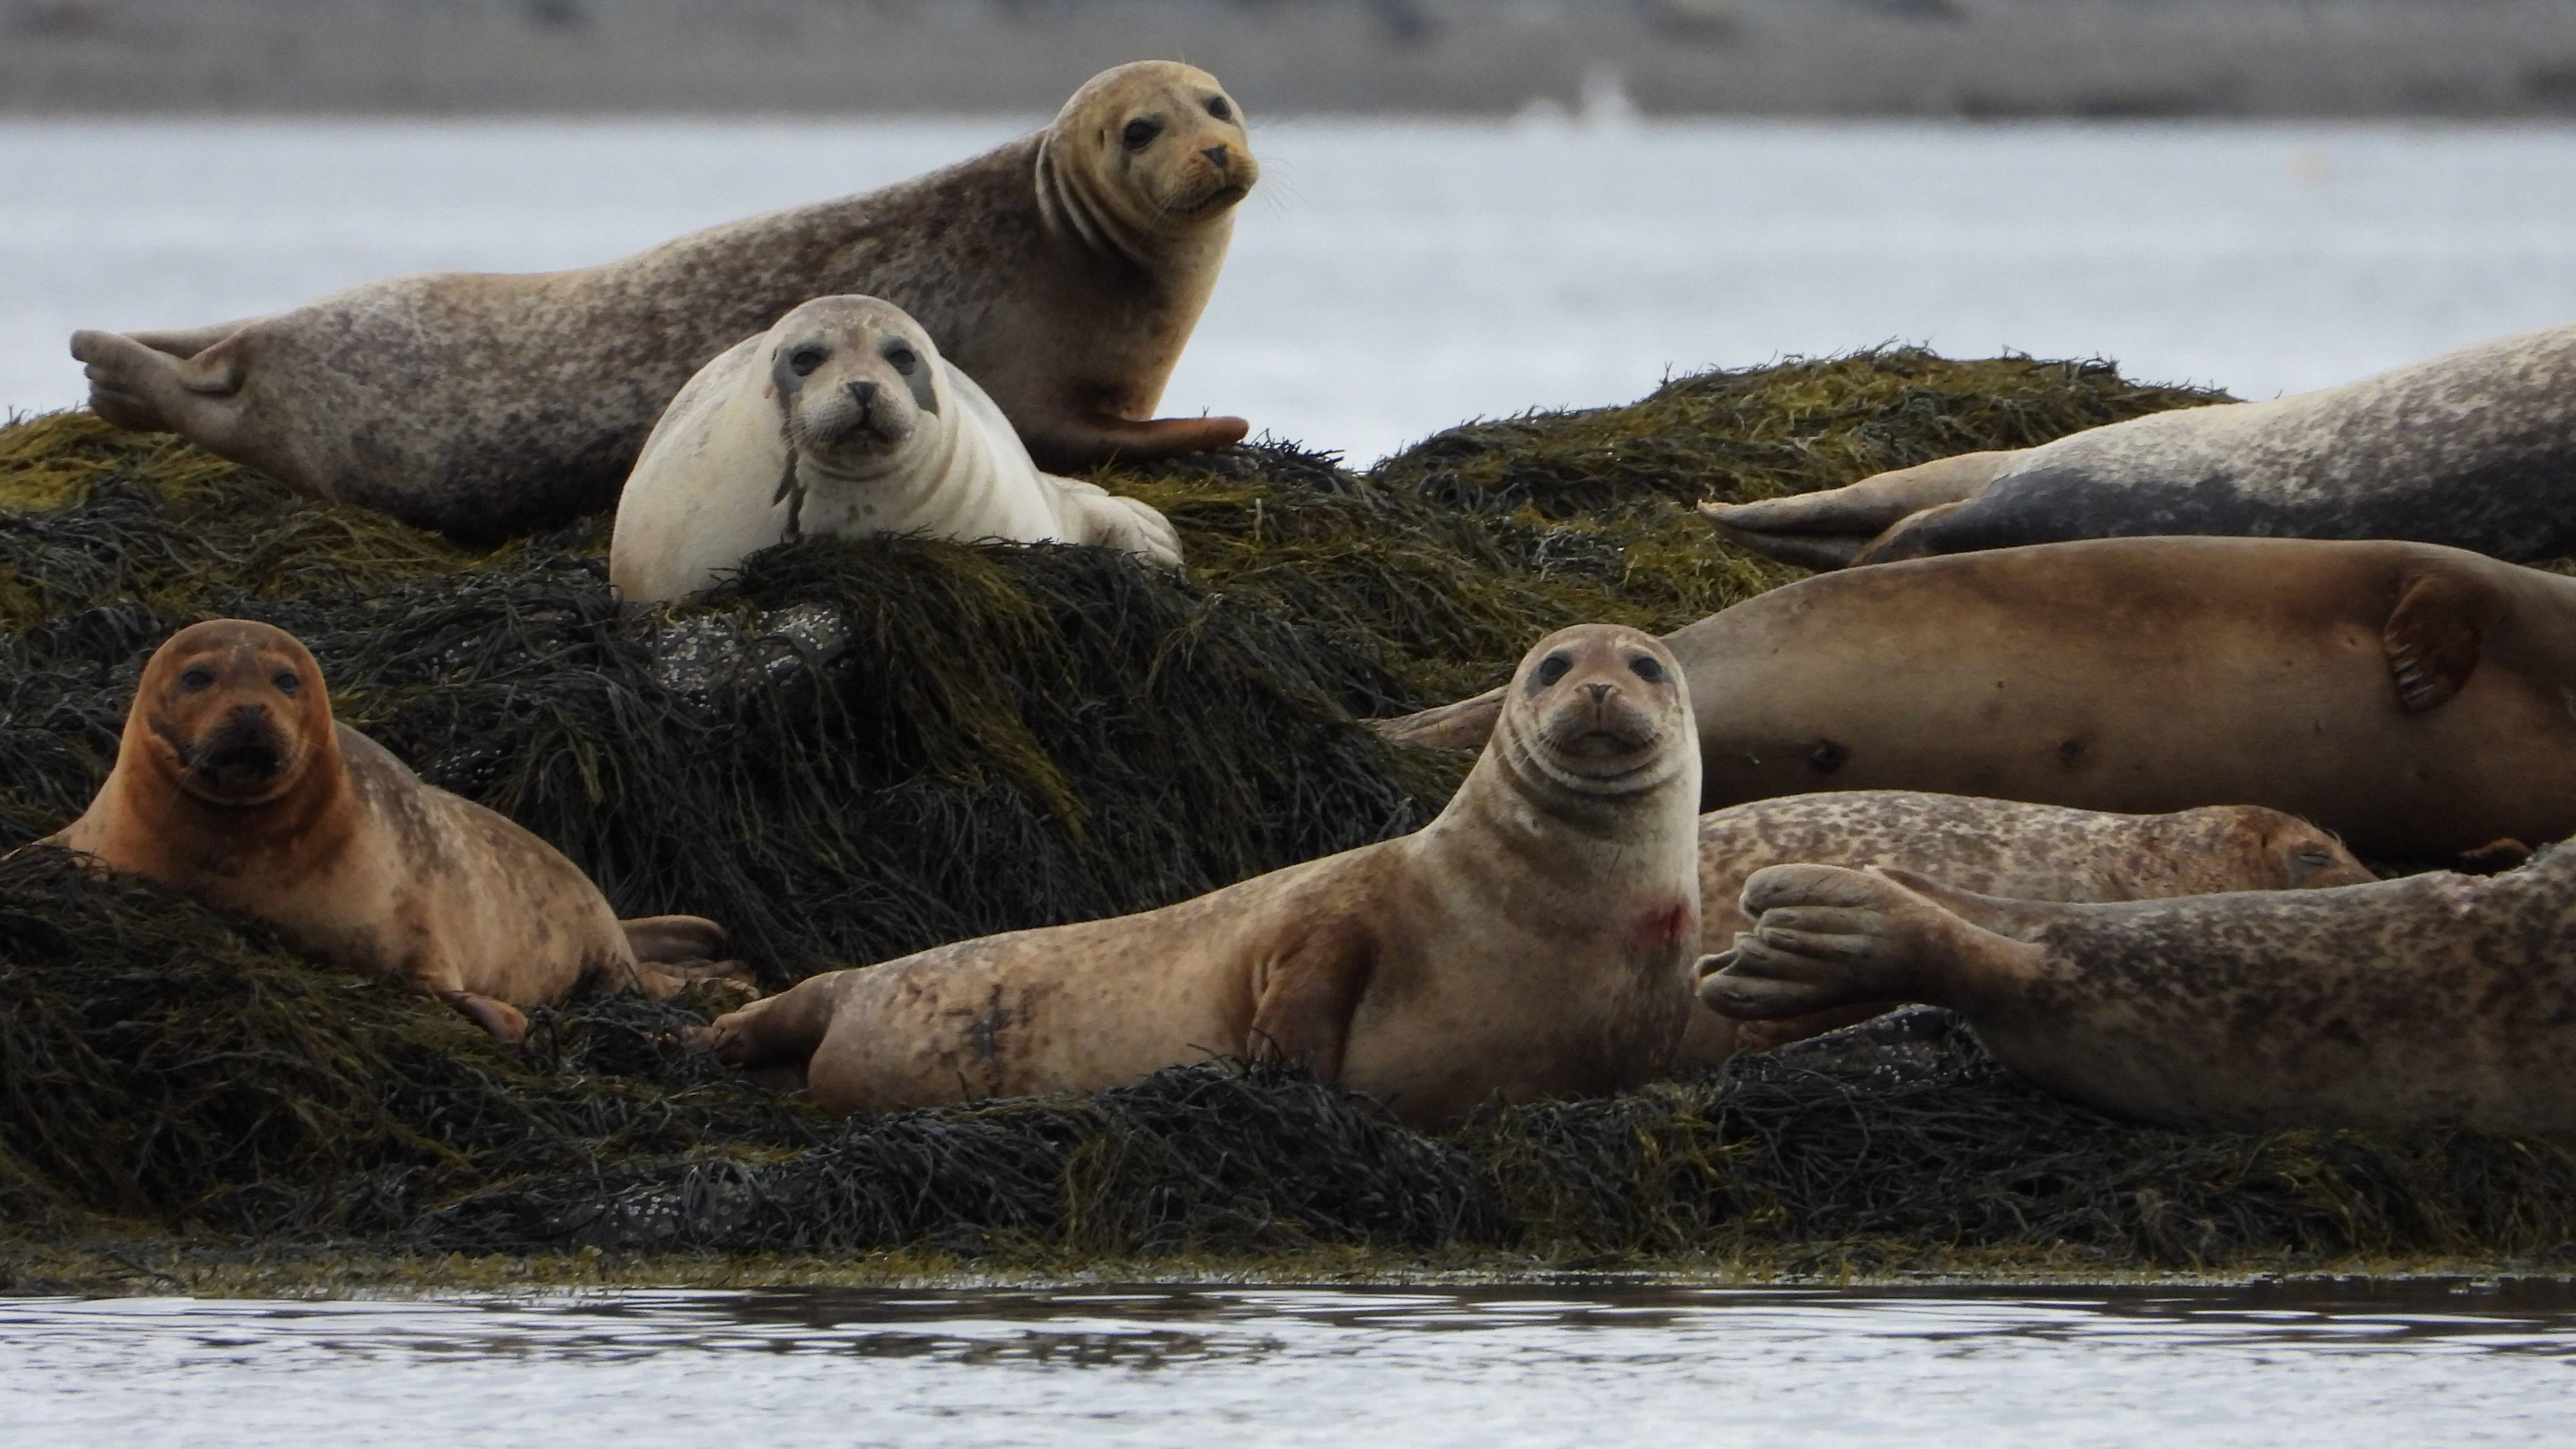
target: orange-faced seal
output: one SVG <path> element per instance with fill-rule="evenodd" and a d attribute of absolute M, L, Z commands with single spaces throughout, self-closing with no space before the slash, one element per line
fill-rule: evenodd
<path fill-rule="evenodd" d="M 374 282 L 268 317 L 181 331 L 74 334 L 72 355 L 88 364 L 94 409 L 122 427 L 175 432 L 313 496 L 374 508 L 465 539 L 489 539 L 610 506 L 663 408 L 703 364 L 812 297 L 854 293 L 884 297 L 912 315 L 989 391 L 1043 467 L 1073 471 L 1117 455 L 1150 456 L 1226 446 L 1248 430 L 1240 418 L 1152 419 L 1152 411 L 1211 291 L 1230 239 L 1233 209 L 1258 178 L 1238 106 L 1206 72 L 1173 62 L 1138 62 L 1095 75 L 1044 130 L 976 158 L 882 190 L 722 225 L 602 266 L 540 275 L 436 274 Z"/>
<path fill-rule="evenodd" d="M 2438 860 L 2508 838 L 2537 844 L 2576 833 L 2576 580 L 2428 544 L 2161 537 L 2075 542 L 1922 559 L 1813 576 L 1741 603 L 1667 636 L 1692 681 L 1708 807 L 1826 788 L 1907 788 L 2147 815 L 2215 804 L 2260 804 L 2315 822 L 2364 854 Z M 1380 725 L 1394 737 L 1461 746 L 1481 740 L 1498 702 L 1491 694 Z"/>
<path fill-rule="evenodd" d="M 1521 662 L 1494 738 L 1443 813 L 1418 833 L 1287 868 L 1158 911 L 955 943 L 871 968 L 828 973 L 719 1019 L 700 1041 L 742 1068 L 798 1076 L 833 1110 L 872 1111 L 1002 1095 L 1103 1089 L 1216 1053 L 1303 1061 L 1318 1079 L 1370 1094 L 1421 1127 L 1450 1126 L 1487 1101 L 1610 1091 L 1644 1082 L 1663 1068 L 1684 1031 L 1700 934 L 1695 849 L 1697 774 L 1683 676 L 1665 647 L 1632 628 L 1585 624 L 1548 637 Z"/>
<path fill-rule="evenodd" d="M 2468 347 L 2333 388 L 2271 400 L 2165 412 L 2079 432 L 2033 448 L 1968 454 L 1880 474 L 1842 488 L 1787 498 L 1700 507 L 1720 535 L 1765 555 L 1820 568 L 2064 540 L 2147 535 L 2217 535 L 2410 540 L 2453 546 L 2509 560 L 2536 561 L 2576 553 L 2576 323 Z"/>
<path fill-rule="evenodd" d="M 1985 894 L 2050 901 L 2123 901 L 2249 890 L 2315 889 L 2367 882 L 2377 878 L 2328 833 L 2279 811 L 2249 806 L 2214 806 L 2161 815 L 2122 815 L 2011 801 L 1891 790 L 1821 792 L 1752 802 L 1705 814 L 1698 829 L 1703 946 L 1710 953 L 1724 952 L 1753 923 L 1738 905 L 1747 878 L 1768 865 L 1796 863 L 1902 868 Z M 1695 1013 L 1678 1063 L 1686 1069 L 1708 1067 L 1738 1049 L 1764 1050 L 1873 1016 L 1901 1002 L 1858 1002 L 1812 1016 L 1738 1024 L 1705 1008 Z"/>
<path fill-rule="evenodd" d="M 2323 891 L 2242 893 L 2116 904 L 2050 904 L 1974 895 L 1911 873 L 1801 865 L 1767 868 L 1748 881 L 1743 904 L 1757 925 L 1707 964 L 1701 998 L 1728 1015 L 1757 1018 L 1815 1012 L 1856 1000 L 1903 998 L 1956 1010 L 2001 1061 L 2047 1089 L 2118 1114 L 2174 1125 L 2255 1130 L 2317 1125 L 2398 1131 L 2442 1123 L 2563 1138 L 2576 1129 L 2576 853 L 2559 850 L 2525 868 L 2490 878 L 2439 873 Z"/>
<path fill-rule="evenodd" d="M 619 922 L 593 883 L 557 850 L 502 816 L 426 784 L 384 748 L 333 720 L 318 664 L 297 638 L 263 623 L 217 619 L 187 627 L 168 639 L 146 664 L 110 776 L 81 818 L 43 842 L 94 856 L 111 869 L 149 877 L 224 911 L 262 921 L 296 950 L 347 969 L 400 981 L 448 1002 L 504 1041 L 517 1041 L 527 1025 L 521 1008 L 557 1003 L 583 985 L 668 997 L 696 975 L 741 975 L 740 963 L 715 964 L 725 933 L 712 921 L 678 915 Z"/>

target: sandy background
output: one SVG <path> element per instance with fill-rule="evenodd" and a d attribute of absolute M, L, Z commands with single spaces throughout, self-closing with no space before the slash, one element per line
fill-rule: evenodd
<path fill-rule="evenodd" d="M 1255 112 L 1494 113 L 1550 106 L 1664 114 L 1951 116 L 2576 116 L 2576 0 L 1360 0 L 0 0 L 0 113 L 832 113 L 1045 111 L 1098 67 L 1146 55 L 1182 55 L 1213 67 Z"/>

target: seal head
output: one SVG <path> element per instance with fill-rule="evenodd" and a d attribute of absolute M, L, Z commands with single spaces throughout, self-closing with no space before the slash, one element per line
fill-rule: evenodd
<path fill-rule="evenodd" d="M 1547 636 L 1524 657 L 1509 688 L 1510 706 L 1503 710 L 1493 757 L 1535 803 L 1604 803 L 1671 785 L 1696 763 L 1696 748 L 1669 749 L 1673 739 L 1694 739 L 1683 669 L 1663 642 L 1642 630 L 1588 623 Z"/>
<path fill-rule="evenodd" d="M 880 469 L 922 430 L 922 414 L 940 414 L 940 355 L 920 325 L 899 309 L 871 297 L 841 296 L 809 301 L 784 317 L 770 334 L 769 373 L 790 450 L 828 460 L 841 473 L 860 473 Z"/>
<path fill-rule="evenodd" d="M 139 707 L 129 712 L 125 752 L 197 802 L 217 807 L 244 808 L 274 804 L 308 778 L 335 765 L 332 720 L 318 664 L 298 639 L 267 624 L 230 619 L 201 622 L 174 635 L 150 659 L 138 689 Z"/>
<path fill-rule="evenodd" d="M 1259 165 L 1250 151 L 1241 108 L 1210 73 L 1171 61 L 1143 61 L 1115 67 L 1094 77 L 1070 97 L 1040 144 L 1041 202 L 1053 216 L 1095 248 L 1119 251 L 1141 261 L 1161 244 L 1205 232 L 1246 196 L 1259 179 Z"/>

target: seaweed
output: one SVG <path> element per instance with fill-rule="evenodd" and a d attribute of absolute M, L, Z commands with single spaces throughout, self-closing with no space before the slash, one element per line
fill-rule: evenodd
<path fill-rule="evenodd" d="M 1095 476 L 1168 512 L 1191 556 L 1185 578 L 1091 549 L 822 540 L 766 551 L 701 598 L 628 612 L 606 584 L 603 517 L 479 551 L 290 490 L 171 439 L 122 434 L 79 412 L 0 427 L 0 853 L 65 824 L 105 778 L 140 664 L 171 630 L 215 614 L 265 619 L 304 637 L 324 666 L 336 711 L 441 785 L 503 811 L 565 850 L 624 912 L 715 916 L 772 985 L 977 934 L 1138 910 L 1420 826 L 1444 803 L 1469 761 L 1388 744 L 1355 722 L 1484 688 L 1550 628 L 1605 617 L 1668 630 L 1797 575 L 1713 541 L 1686 505 L 1823 487 L 1954 451 L 2013 446 L 2215 395 L 2129 384 L 2105 363 L 1950 360 L 1894 349 L 1674 379 L 1636 405 L 1470 423 L 1361 471 L 1281 440 Z M 0 1235 L 59 1243 L 114 1229 L 262 1245 L 366 1242 L 385 1252 L 845 1253 L 926 1248 L 987 1258 L 1472 1249 L 1559 1263 L 1713 1253 L 1826 1270 L 1961 1252 L 2024 1251 L 2106 1264 L 2216 1264 L 2255 1255 L 2547 1251 L 2576 1237 L 2576 1166 L 2560 1148 L 2467 1135 L 2189 1134 L 2116 1122 L 2037 1092 L 1997 1068 L 1964 1032 L 1919 1020 L 1866 1051 L 1785 1052 L 1612 1099 L 1522 1105 L 1429 1139 L 1355 1097 L 1272 1070 L 1212 1062 L 1086 1098 L 1008 1100 L 841 1123 L 731 1078 L 678 1043 L 715 1003 L 598 998 L 538 1012 L 522 1049 L 497 1048 L 437 1002 L 295 960 L 257 927 L 38 848 L 0 859 Z"/>

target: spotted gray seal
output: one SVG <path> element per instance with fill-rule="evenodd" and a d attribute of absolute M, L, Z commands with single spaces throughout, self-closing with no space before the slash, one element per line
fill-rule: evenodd
<path fill-rule="evenodd" d="M 1151 419 L 1151 412 L 1212 290 L 1230 238 L 1233 209 L 1258 178 L 1239 109 L 1211 75 L 1187 65 L 1149 60 L 1104 71 L 1078 90 L 1049 127 L 984 155 L 889 188 L 718 226 L 603 266 L 543 274 L 434 274 L 370 283 L 267 317 L 178 331 L 74 334 L 71 353 L 87 365 L 93 408 L 118 426 L 175 432 L 312 496 L 374 508 L 466 540 L 488 540 L 610 506 L 663 408 L 703 364 L 811 297 L 858 293 L 888 298 L 949 344 L 949 358 L 988 389 L 1043 467 L 1077 471 L 1116 456 L 1143 457 L 1226 446 L 1248 430 L 1239 418 Z"/>
<path fill-rule="evenodd" d="M 1879 474 L 1839 489 L 1741 504 L 1704 503 L 1700 510 L 1722 537 L 1769 556 L 1819 569 L 2071 539 L 2185 534 L 2419 541 L 2457 547 L 2517 562 L 2576 554 L 2576 323 L 2479 344 L 2328 389 L 2271 400 L 2182 409 L 2086 430 L 2032 448 L 1972 453 Z"/>

